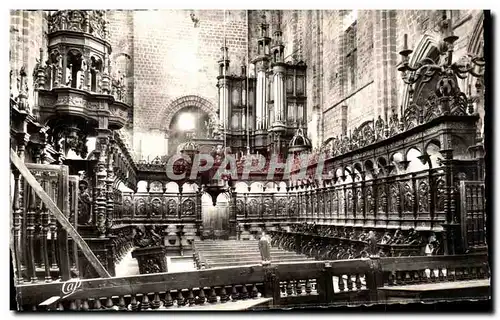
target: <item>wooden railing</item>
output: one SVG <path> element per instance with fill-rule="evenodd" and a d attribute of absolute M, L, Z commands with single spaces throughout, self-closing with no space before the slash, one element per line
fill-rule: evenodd
<path fill-rule="evenodd" d="M 12 238 L 12 249 L 16 280 L 19 284 L 25 281 L 34 283 L 40 281 L 48 282 L 60 279 L 64 281 L 79 276 L 79 251 L 100 277 L 109 278 L 109 274 L 76 230 L 77 194 L 77 184 L 75 178 L 70 178 L 67 167 L 58 165 L 32 164 L 24 164 L 18 156 L 11 150 L 10 156 L 14 181 L 12 204 L 13 227 Z"/>
<path fill-rule="evenodd" d="M 470 254 L 468 255 L 397 258 L 372 258 L 335 261 L 287 263 L 272 264 L 268 266 L 254 265 L 193 271 L 178 273 L 165 273 L 104 279 L 91 279 L 70 283 L 27 284 L 17 285 L 17 301 L 22 310 L 44 309 L 55 310 L 160 310 L 186 308 L 197 306 L 223 304 L 230 301 L 240 301 L 255 299 L 256 304 L 263 299 L 270 299 L 272 308 L 297 306 L 356 305 L 388 302 L 381 289 L 396 285 L 419 284 L 490 278 L 486 254 Z"/>

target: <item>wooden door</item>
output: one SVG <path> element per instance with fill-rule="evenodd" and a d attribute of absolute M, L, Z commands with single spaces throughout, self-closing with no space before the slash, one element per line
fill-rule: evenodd
<path fill-rule="evenodd" d="M 215 206 L 213 206 L 211 199 L 207 199 L 211 196 L 205 195 L 202 198 L 202 216 L 204 232 L 204 238 L 213 239 L 228 239 L 229 235 L 229 201 L 224 197 L 219 196 L 217 200 L 218 200 Z"/>

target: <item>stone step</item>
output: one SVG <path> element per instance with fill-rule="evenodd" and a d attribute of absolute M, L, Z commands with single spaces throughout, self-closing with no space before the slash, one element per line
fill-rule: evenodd
<path fill-rule="evenodd" d="M 249 265 L 261 264 L 262 261 L 257 240 L 249 241 L 236 241 L 204 241 L 195 243 L 196 249 L 200 256 L 206 263 L 207 267 L 211 268 L 218 267 Z M 310 261 L 315 259 L 293 252 L 291 252 L 275 247 L 270 248 L 271 261 L 276 263 L 283 262 L 297 262 Z"/>
<path fill-rule="evenodd" d="M 202 252 L 260 252 L 259 248 L 197 248 L 197 251 Z M 286 252 L 286 251 L 275 248 L 271 248 L 270 252 Z"/>
<path fill-rule="evenodd" d="M 229 262 L 224 262 L 208 263 L 208 268 L 225 267 L 235 266 L 248 265 L 261 264 L 262 261 L 259 261 L 255 260 L 253 261 L 249 261 L 237 262 L 233 261 Z M 298 262 L 309 261 L 311 260 L 300 259 L 296 259 L 294 260 L 287 260 L 287 262 Z M 278 261 L 273 261 L 276 262 L 280 262 Z"/>
<path fill-rule="evenodd" d="M 260 253 L 246 253 L 242 254 L 228 253 L 202 253 L 202 256 L 207 259 L 216 258 L 231 258 L 235 259 L 250 258 L 259 258 L 261 257 Z M 276 253 L 271 253 L 271 257 L 273 258 L 286 257 L 302 257 L 302 256 L 294 253 L 288 252 L 278 252 Z"/>
<path fill-rule="evenodd" d="M 207 240 L 203 241 L 196 241 L 195 244 L 198 245 L 205 245 L 221 243 L 256 243 L 260 241 L 256 240 L 215 240 L 217 241 L 210 240 Z"/>
<path fill-rule="evenodd" d="M 207 244 L 202 246 L 198 245 L 196 245 L 196 249 L 217 248 L 258 248 L 260 244 L 256 243 L 247 243 L 243 244 L 239 243 L 239 244 L 222 243 L 220 244 Z"/>
<path fill-rule="evenodd" d="M 243 258 L 239 259 L 229 258 L 221 258 L 217 257 L 217 258 L 206 259 L 207 262 L 235 262 L 256 261 L 260 262 L 262 261 L 260 257 L 252 258 L 254 257 Z M 271 255 L 271 261 L 286 261 L 295 260 L 308 261 L 313 259 L 311 258 L 296 256 L 272 257 Z"/>
<path fill-rule="evenodd" d="M 243 260 L 225 259 L 219 259 L 215 260 L 207 260 L 206 263 L 207 264 L 212 267 L 215 264 L 233 264 L 233 263 L 237 265 L 254 264 L 258 264 L 262 263 L 262 259 L 247 259 Z M 284 262 L 290 262 L 294 261 L 295 262 L 300 261 L 298 262 L 312 261 L 309 259 L 307 259 L 299 257 L 287 257 L 289 258 L 271 259 L 271 262 L 275 263 Z"/>

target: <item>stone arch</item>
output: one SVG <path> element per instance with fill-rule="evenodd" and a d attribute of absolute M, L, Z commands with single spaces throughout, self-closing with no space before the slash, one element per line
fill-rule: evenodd
<path fill-rule="evenodd" d="M 432 51 L 439 48 L 439 42 L 438 38 L 433 35 L 429 34 L 424 34 L 417 43 L 418 43 L 413 52 L 410 58 L 409 63 L 410 66 L 414 66 L 416 63 L 429 56 Z M 405 109 L 409 104 L 409 87 L 405 84 L 403 91 L 402 105 Z"/>
<path fill-rule="evenodd" d="M 202 97 L 194 95 L 188 95 L 179 98 L 170 103 L 164 112 L 165 115 L 161 122 L 162 130 L 168 131 L 171 126 L 171 123 L 173 118 L 177 112 L 186 107 L 191 107 L 193 106 L 199 108 L 203 111 L 206 112 L 213 121 L 217 121 L 217 116 L 215 111 L 215 107 L 212 102 Z"/>
<path fill-rule="evenodd" d="M 482 49 L 483 45 L 482 41 L 483 39 L 483 33 L 484 29 L 483 26 L 484 14 L 485 13 L 481 12 L 476 19 L 476 20 L 472 34 L 467 47 L 467 53 L 470 54 L 474 55 L 479 53 Z"/>

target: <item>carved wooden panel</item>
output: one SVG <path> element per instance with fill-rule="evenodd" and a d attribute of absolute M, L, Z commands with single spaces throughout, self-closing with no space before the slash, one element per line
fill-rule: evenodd
<path fill-rule="evenodd" d="M 373 194 L 373 187 L 372 185 L 364 187 L 366 191 L 366 195 L 365 199 L 366 203 L 365 209 L 368 214 L 372 215 L 374 214 L 374 210 L 375 200 Z"/>
<path fill-rule="evenodd" d="M 288 215 L 291 217 L 297 216 L 299 213 L 297 198 L 298 197 L 292 196 L 294 197 L 290 197 L 288 207 Z"/>
<path fill-rule="evenodd" d="M 435 180 L 435 191 L 436 189 L 435 196 L 435 211 L 440 212 L 444 212 L 445 187 L 445 183 L 444 178 L 440 177 Z"/>
<path fill-rule="evenodd" d="M 397 184 L 395 183 L 391 183 L 389 189 L 390 191 L 388 199 L 389 205 L 389 212 L 394 213 L 399 213 L 399 189 Z"/>
<path fill-rule="evenodd" d="M 135 215 L 140 217 L 144 217 L 147 216 L 147 198 L 140 196 L 138 197 L 136 197 L 136 206 Z"/>
<path fill-rule="evenodd" d="M 417 212 L 422 213 L 430 212 L 429 211 L 429 186 L 427 181 L 423 180 L 422 180 L 418 182 L 418 187 L 417 198 L 418 196 Z"/>
<path fill-rule="evenodd" d="M 133 216 L 134 211 L 134 207 L 132 197 L 131 195 L 126 195 L 128 196 L 124 196 L 123 201 L 123 211 L 122 217 L 126 217 L 129 218 Z"/>
<path fill-rule="evenodd" d="M 166 210 L 165 215 L 168 217 L 176 217 L 178 216 L 177 211 L 177 201 L 175 198 L 171 197 L 167 197 L 165 198 Z"/>
<path fill-rule="evenodd" d="M 154 218 L 161 218 L 163 215 L 163 208 L 161 199 L 157 197 L 156 197 L 151 200 L 150 211 L 148 214 L 149 217 Z"/>
<path fill-rule="evenodd" d="M 334 190 L 332 195 L 333 201 L 332 213 L 334 216 L 338 216 L 339 212 L 340 212 L 339 207 L 338 191 L 336 190 Z"/>
<path fill-rule="evenodd" d="M 237 199 L 236 202 L 236 214 L 239 216 L 243 216 L 245 215 L 244 208 L 244 200 L 240 199 Z"/>
<path fill-rule="evenodd" d="M 261 213 L 259 213 L 260 205 L 259 203 L 260 199 L 250 198 L 248 204 L 248 215 L 251 216 L 257 216 Z"/>
<path fill-rule="evenodd" d="M 284 197 L 278 197 L 276 203 L 277 203 L 276 214 L 276 215 L 281 216 L 285 216 L 287 215 L 286 206 L 286 198 Z"/>
<path fill-rule="evenodd" d="M 387 194 L 386 193 L 386 186 L 385 184 L 381 184 L 377 186 L 377 212 L 383 214 L 387 213 L 386 212 Z"/>
<path fill-rule="evenodd" d="M 273 204 L 272 198 L 268 197 L 267 196 L 264 200 L 264 210 L 263 214 L 266 216 L 270 216 L 274 215 Z"/>
<path fill-rule="evenodd" d="M 402 195 L 403 193 L 402 202 L 402 206 L 403 212 L 413 212 L 413 189 L 410 182 L 406 182 L 402 183 Z"/>
<path fill-rule="evenodd" d="M 182 210 L 181 216 L 191 216 L 195 214 L 195 203 L 193 199 L 187 199 L 183 201 Z"/>
<path fill-rule="evenodd" d="M 356 212 L 358 217 L 359 217 L 363 214 L 362 209 L 363 211 L 363 204 L 364 200 L 361 188 L 359 186 L 356 190 L 357 195 Z"/>

